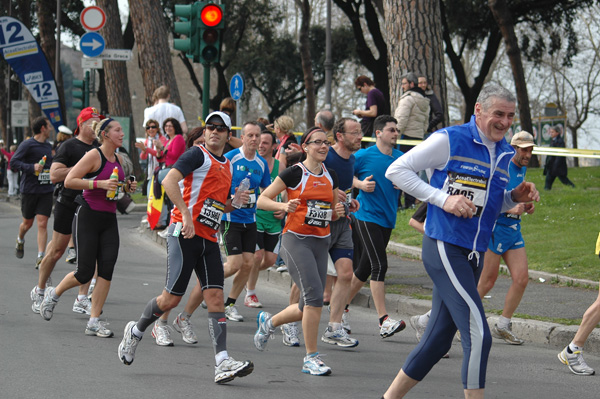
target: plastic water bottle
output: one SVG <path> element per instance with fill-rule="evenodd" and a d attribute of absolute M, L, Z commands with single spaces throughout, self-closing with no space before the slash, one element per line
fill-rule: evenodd
<path fill-rule="evenodd" d="M 42 159 L 38 162 L 42 167 L 42 169 L 45 165 L 47 158 L 47 157 L 45 154 Z M 36 171 L 35 174 L 37 176 L 39 176 L 40 172 L 38 171 Z"/>
<path fill-rule="evenodd" d="M 231 204 L 234 208 L 239 209 L 243 204 L 241 197 L 242 192 L 247 191 L 250 187 L 250 183 L 251 175 L 249 172 L 246 177 L 241 181 L 237 191 L 235 194 Z"/>
<path fill-rule="evenodd" d="M 109 179 L 112 180 L 117 180 L 118 182 L 118 168 L 116 167 L 115 166 Z M 110 190 L 112 191 L 107 191 L 106 196 L 106 197 L 110 199 L 114 199 L 116 194 L 116 190 Z"/>

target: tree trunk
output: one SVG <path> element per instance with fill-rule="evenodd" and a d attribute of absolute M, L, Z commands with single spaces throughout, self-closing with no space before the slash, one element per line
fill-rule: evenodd
<path fill-rule="evenodd" d="M 147 106 L 153 105 L 151 100 L 154 90 L 163 84 L 169 87 L 171 95 L 171 101 L 181 107 L 181 100 L 174 72 L 168 39 L 168 35 L 160 0 L 129 0 L 130 16 L 133 22 L 133 31 L 138 51 L 139 63 L 142 75 Z"/>
<path fill-rule="evenodd" d="M 506 0 L 488 0 L 488 4 L 504 39 L 508 57 L 510 61 L 514 79 L 518 102 L 519 115 L 522 129 L 534 134 L 531 116 L 527 88 L 520 50 L 515 32 L 511 14 Z M 531 167 L 539 167 L 539 162 L 537 157 L 532 156 Z"/>
<path fill-rule="evenodd" d="M 306 97 L 306 122 L 307 126 L 313 126 L 316 113 L 316 102 L 315 85 L 310 52 L 309 34 L 311 9 L 309 0 L 296 0 L 296 6 L 301 9 L 302 17 L 300 31 L 299 47 L 304 78 Z"/>
<path fill-rule="evenodd" d="M 448 115 L 446 97 L 446 78 L 444 64 L 442 30 L 438 22 L 441 18 L 440 4 L 438 0 L 426 0 L 415 2 L 410 2 L 398 0 L 385 0 L 384 4 L 385 14 L 385 33 L 388 52 L 390 85 L 390 109 L 392 114 L 398 103 L 402 93 L 401 86 L 402 76 L 409 72 L 421 73 L 428 77 L 432 87 L 442 103 L 445 120 L 448 120 Z"/>
<path fill-rule="evenodd" d="M 126 65 L 124 61 L 116 61 L 104 60 L 103 62 L 105 77 L 106 96 L 108 100 L 108 112 L 113 116 L 131 117 L 129 140 L 130 157 L 134 165 L 135 174 L 139 175 L 141 171 L 139 163 L 139 157 L 135 145 L 136 139 L 134 119 L 132 113 L 131 97 L 129 88 Z M 106 12 L 106 24 L 101 33 L 105 39 L 107 49 L 122 49 L 124 45 L 121 30 L 121 24 L 117 0 L 98 0 L 96 4 Z"/>

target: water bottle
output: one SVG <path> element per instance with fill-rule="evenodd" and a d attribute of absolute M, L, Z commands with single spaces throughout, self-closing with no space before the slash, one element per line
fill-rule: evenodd
<path fill-rule="evenodd" d="M 247 191 L 250 187 L 250 183 L 251 175 L 249 172 L 247 175 L 241 182 L 236 193 L 235 194 L 231 204 L 234 208 L 239 209 L 243 204 L 242 200 L 241 199 L 241 195 L 243 191 Z"/>
<path fill-rule="evenodd" d="M 42 159 L 38 162 L 42 167 L 42 169 L 45 165 L 47 158 L 45 154 Z M 35 175 L 38 176 L 39 176 L 40 172 L 39 171 L 35 171 Z"/>
<path fill-rule="evenodd" d="M 118 182 L 118 168 L 116 167 L 115 166 L 109 179 L 112 180 L 117 180 Z M 112 191 L 107 191 L 106 196 L 109 199 L 114 199 L 116 194 L 116 190 L 110 190 Z"/>

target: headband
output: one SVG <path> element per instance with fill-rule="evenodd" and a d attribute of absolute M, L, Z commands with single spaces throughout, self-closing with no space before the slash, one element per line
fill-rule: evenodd
<path fill-rule="evenodd" d="M 100 131 L 104 131 L 104 130 L 108 125 L 109 124 L 113 121 L 115 120 L 111 118 L 107 118 L 102 124 L 100 127 Z"/>
<path fill-rule="evenodd" d="M 301 144 L 305 144 L 308 143 L 311 135 L 316 132 L 320 132 L 325 133 L 323 130 L 319 129 L 314 129 L 306 136 L 306 140 Z"/>

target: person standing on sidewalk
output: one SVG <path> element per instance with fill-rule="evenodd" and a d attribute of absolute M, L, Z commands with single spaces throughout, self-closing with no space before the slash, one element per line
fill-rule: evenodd
<path fill-rule="evenodd" d="M 562 184 L 572 187 L 576 187 L 567 176 L 568 171 L 567 166 L 566 157 L 560 156 L 547 156 L 544 171 L 546 177 L 544 190 L 551 190 L 554 180 L 558 177 Z M 566 147 L 564 139 L 562 137 L 562 128 L 558 125 L 550 128 L 549 133 L 552 138 L 550 147 L 562 148 Z"/>
<path fill-rule="evenodd" d="M 386 248 L 395 225 L 400 191 L 385 176 L 385 171 L 394 161 L 402 156 L 402 152 L 395 149 L 399 134 L 396 124 L 396 119 L 389 115 L 381 115 L 376 118 L 373 126 L 376 137 L 376 145 L 361 150 L 356 153 L 356 161 L 354 167 L 354 186 L 360 190 L 357 199 L 360 204 L 360 208 L 355 214 L 355 223 L 352 228 L 357 231 L 360 243 L 354 242 L 355 248 L 360 247 L 360 260 L 355 264 L 348 301 L 349 304 L 366 282 L 370 275 L 370 288 L 378 317 L 381 338 L 387 338 L 404 329 L 406 325 L 404 321 L 392 319 L 388 314 L 385 303 L 385 278 L 388 266 Z"/>
<path fill-rule="evenodd" d="M 215 383 L 222 384 L 251 374 L 255 365 L 250 361 L 237 361 L 229 356 L 227 349 L 227 325 L 224 310 L 223 294 L 224 274 L 220 251 L 217 241 L 217 234 L 223 213 L 232 210 L 229 192 L 231 185 L 232 168 L 229 160 L 222 155 L 223 149 L 231 134 L 231 120 L 226 114 L 219 111 L 208 114 L 205 130 L 205 145 L 192 147 L 179 158 L 162 183 L 175 206 L 172 212 L 172 222 L 167 231 L 167 279 L 165 288 L 159 296 L 151 299 L 147 304 L 139 320 L 128 322 L 124 330 L 124 336 L 118 348 L 118 357 L 123 364 L 129 365 L 133 363 L 137 347 L 145 332 L 163 313 L 176 307 L 184 295 L 193 270 L 200 280 L 208 311 L 209 332 L 215 355 Z M 242 199 L 249 200 L 244 192 Z"/>
<path fill-rule="evenodd" d="M 583 357 L 583 348 L 586 341 L 591 333 L 600 321 L 600 291 L 598 297 L 585 312 L 580 325 L 573 340 L 557 355 L 560 362 L 568 366 L 571 371 L 576 375 L 589 376 L 595 374 L 595 370 L 587 365 Z M 600 233 L 596 245 L 596 249 L 595 253 L 600 256 Z"/>
<path fill-rule="evenodd" d="M 35 119 L 32 124 L 33 138 L 22 142 L 11 159 L 11 167 L 22 172 L 20 187 L 21 199 L 21 209 L 23 220 L 19 227 L 16 243 L 16 257 L 20 259 L 24 257 L 24 239 L 26 234 L 32 226 L 35 218 L 37 222 L 38 231 L 37 236 L 38 253 L 35 267 L 38 268 L 44 256 L 47 243 L 47 225 L 53 206 L 53 192 L 54 188 L 50 179 L 50 169 L 52 161 L 52 145 L 47 141 L 53 128 L 49 120 L 43 116 Z"/>
<path fill-rule="evenodd" d="M 511 326 L 511 319 L 523 296 L 528 282 L 528 268 L 527 257 L 520 225 L 522 214 L 533 214 L 535 208 L 533 203 L 519 203 L 517 206 L 501 214 L 495 224 L 484 260 L 484 264 L 477 288 L 481 299 L 493 288 L 498 276 L 501 258 L 504 260 L 510 272 L 512 283 L 506 295 L 504 307 L 501 315 L 491 331 L 492 336 L 513 345 L 521 345 L 524 341 L 513 334 Z M 515 134 L 512 139 L 511 144 L 515 152 L 509 167 L 510 180 L 506 189 L 511 191 L 524 181 L 526 171 L 535 144 L 533 136 L 529 132 L 522 131 Z"/>
<path fill-rule="evenodd" d="M 533 183 L 524 182 L 510 192 L 505 189 L 509 182 L 508 167 L 514 151 L 503 138 L 513 121 L 516 108 L 516 98 L 507 90 L 497 85 L 488 85 L 480 92 L 474 111 L 474 115 L 469 123 L 440 130 L 392 164 L 385 176 L 401 189 L 407 191 L 418 199 L 429 203 L 423 243 L 423 263 L 434 284 L 431 319 L 420 342 L 410 355 L 385 394 L 384 399 L 401 398 L 425 376 L 450 348 L 457 326 L 461 333 L 463 352 L 462 380 L 465 398 L 483 398 L 488 357 L 492 342 L 482 303 L 476 285 L 482 265 L 480 260 L 488 245 L 494 224 L 500 212 L 513 208 L 519 202 L 539 201 L 539 194 Z M 429 185 L 414 174 L 422 170 L 430 170 L 432 174 Z"/>

